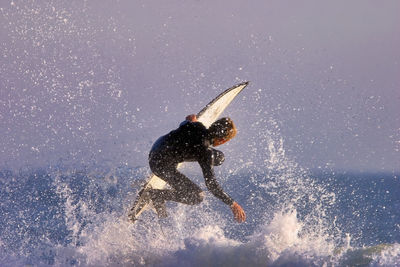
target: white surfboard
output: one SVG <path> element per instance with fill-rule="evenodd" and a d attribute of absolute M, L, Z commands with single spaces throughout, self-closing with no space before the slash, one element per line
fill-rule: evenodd
<path fill-rule="evenodd" d="M 212 123 L 218 119 L 221 114 L 225 109 L 238 94 L 247 86 L 249 82 L 243 82 L 228 89 L 223 92 L 215 98 L 200 111 L 197 115 L 197 120 L 202 123 L 208 128 Z M 155 175 L 153 173 L 149 178 L 147 183 L 143 186 L 136 199 L 128 215 L 129 219 L 133 222 L 137 220 L 141 213 L 149 208 L 154 209 L 149 201 L 144 196 L 143 192 L 149 189 L 164 189 L 167 183 Z"/>

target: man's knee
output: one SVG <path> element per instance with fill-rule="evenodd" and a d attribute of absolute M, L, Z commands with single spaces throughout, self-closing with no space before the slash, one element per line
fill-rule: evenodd
<path fill-rule="evenodd" d="M 205 194 L 202 190 L 201 192 L 195 193 L 192 199 L 193 199 L 193 205 L 196 205 L 201 203 L 204 199 Z"/>

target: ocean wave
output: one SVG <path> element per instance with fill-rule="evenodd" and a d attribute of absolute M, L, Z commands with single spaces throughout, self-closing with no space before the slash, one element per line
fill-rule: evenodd
<path fill-rule="evenodd" d="M 229 192 L 233 192 L 247 213 L 247 222 L 241 225 L 234 222 L 230 209 L 207 192 L 204 202 L 195 207 L 171 203 L 167 205 L 169 217 L 160 221 L 152 211 L 144 212 L 135 225 L 128 221 L 127 214 L 131 204 L 149 172 L 147 167 L 99 167 L 93 168 L 53 167 L 46 169 L 27 169 L 17 172 L 4 170 L 0 172 L 0 265 L 5 266 L 117 266 L 344 266 L 396 266 L 399 261 L 399 215 L 394 208 L 398 205 L 397 176 L 393 175 L 357 176 L 352 174 L 336 175 L 319 174 L 315 177 L 286 157 L 282 139 L 279 134 L 263 131 L 265 143 L 258 144 L 265 149 L 264 165 L 254 165 L 251 158 L 228 171 L 229 175 L 217 171 L 222 186 Z M 190 167 L 183 172 L 194 172 L 193 179 L 201 178 Z"/>

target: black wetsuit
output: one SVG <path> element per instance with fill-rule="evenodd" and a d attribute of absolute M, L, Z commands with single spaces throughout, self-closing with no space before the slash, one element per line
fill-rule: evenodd
<path fill-rule="evenodd" d="M 222 189 L 215 178 L 213 166 L 222 164 L 224 157 L 222 152 L 211 148 L 211 138 L 208 131 L 202 123 L 198 122 L 194 122 L 184 121 L 179 128 L 162 137 L 157 140 L 150 151 L 149 162 L 152 172 L 165 181 L 174 189 L 170 190 L 154 190 L 162 201 L 173 201 L 191 205 L 198 204 L 203 200 L 203 196 L 202 191 L 199 186 L 194 183 L 184 175 L 177 170 L 177 165 L 181 162 L 196 161 L 200 164 L 204 177 L 207 188 L 218 198 L 228 205 L 232 205 L 233 199 L 227 194 Z"/>

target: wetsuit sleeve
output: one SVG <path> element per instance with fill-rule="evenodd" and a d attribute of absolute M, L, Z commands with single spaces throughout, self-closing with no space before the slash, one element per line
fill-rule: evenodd
<path fill-rule="evenodd" d="M 232 205 L 234 201 L 228 194 L 224 192 L 222 188 L 219 184 L 215 178 L 213 167 L 211 160 L 211 155 L 212 151 L 211 149 L 207 149 L 207 156 L 206 156 L 199 161 L 204 177 L 206 185 L 208 189 L 213 195 L 221 200 L 226 204 L 230 206 Z"/>

